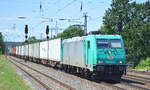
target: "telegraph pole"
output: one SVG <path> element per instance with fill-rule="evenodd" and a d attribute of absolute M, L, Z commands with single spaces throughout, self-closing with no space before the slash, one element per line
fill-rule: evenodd
<path fill-rule="evenodd" d="M 87 33 L 87 19 L 88 15 L 87 17 L 87 12 L 85 12 L 83 18 L 84 16 L 84 35 L 88 34 Z"/>
<path fill-rule="evenodd" d="M 58 21 L 56 21 L 55 30 L 55 34 L 57 37 L 58 31 Z"/>

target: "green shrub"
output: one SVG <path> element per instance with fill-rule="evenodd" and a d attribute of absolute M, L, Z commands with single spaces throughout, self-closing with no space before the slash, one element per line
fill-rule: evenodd
<path fill-rule="evenodd" d="M 138 69 L 150 69 L 150 57 L 149 57 L 145 60 L 141 60 L 139 64 L 134 68 Z"/>

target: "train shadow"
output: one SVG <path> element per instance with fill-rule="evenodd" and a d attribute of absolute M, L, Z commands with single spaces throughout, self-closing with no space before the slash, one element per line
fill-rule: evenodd
<path fill-rule="evenodd" d="M 123 82 L 131 84 L 137 84 L 144 85 L 144 83 L 137 81 L 129 80 L 125 79 L 121 79 L 122 81 L 120 82 Z"/>

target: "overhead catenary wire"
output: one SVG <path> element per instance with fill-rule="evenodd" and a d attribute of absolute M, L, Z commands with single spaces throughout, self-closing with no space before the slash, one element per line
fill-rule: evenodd
<path fill-rule="evenodd" d="M 71 2 L 67 3 L 64 7 L 57 10 L 56 13 L 56 14 L 60 12 L 72 4 L 76 1 L 78 0 L 72 0 Z"/>
<path fill-rule="evenodd" d="M 42 21 L 31 28 L 33 29 L 33 30 L 42 24 L 46 22 Z"/>

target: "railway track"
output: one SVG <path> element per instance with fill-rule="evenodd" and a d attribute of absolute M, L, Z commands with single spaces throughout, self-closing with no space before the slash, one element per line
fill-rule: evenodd
<path fill-rule="evenodd" d="M 12 63 L 26 73 L 32 78 L 39 83 L 46 89 L 49 90 L 53 90 L 57 89 L 58 90 L 63 90 L 61 89 L 66 90 L 75 90 L 75 89 L 57 80 L 52 77 L 49 76 L 34 69 L 18 61 L 17 61 L 13 58 L 10 57 L 8 58 L 11 62 Z"/>
<path fill-rule="evenodd" d="M 125 79 L 126 78 L 137 81 L 142 81 L 140 82 L 147 83 L 149 86 L 150 84 L 150 78 L 143 77 L 139 76 L 131 75 L 128 74 L 122 77 Z"/>
<path fill-rule="evenodd" d="M 58 72 L 56 71 L 61 72 L 61 75 L 68 77 L 66 78 L 71 78 L 74 83 L 75 82 L 80 82 L 78 85 L 81 87 L 76 87 L 76 86 L 73 82 L 72 85 L 72 87 L 75 87 L 73 89 L 80 90 L 84 90 L 82 89 L 87 90 L 101 90 L 99 89 L 105 90 L 109 89 L 110 90 L 125 90 L 121 88 L 108 83 L 103 82 L 99 83 L 98 83 L 91 81 L 90 81 L 86 79 L 82 78 L 72 75 L 69 74 L 61 71 L 59 70 L 57 70 L 52 69 L 39 64 L 38 64 L 34 65 L 36 66 L 35 68 L 42 66 L 40 67 L 43 68 L 45 70 L 47 69 L 45 68 L 51 69 L 51 72 L 53 72 L 53 71 L 54 70 L 54 72 Z M 28 65 L 29 64 L 32 66 L 35 66 L 33 65 L 31 65 L 33 64 L 36 64 L 34 63 L 31 64 L 31 63 L 32 62 L 28 63 L 30 62 L 26 63 L 23 62 L 25 61 L 21 61 L 17 58 L 11 57 L 15 62 L 17 59 L 17 62 L 21 63 L 21 62 Z M 72 82 L 69 82 L 70 81 L 72 80 L 69 80 L 69 81 L 66 82 L 70 83 Z M 65 75 L 62 74 L 66 73 L 65 74 Z M 30 65 L 28 66 L 29 67 L 30 67 Z M 40 70 L 39 72 L 41 72 Z M 85 85 L 82 85 L 83 84 Z"/>
<path fill-rule="evenodd" d="M 132 73 L 145 75 L 150 75 L 150 72 L 141 71 L 129 70 L 128 69 L 127 73 Z"/>
<path fill-rule="evenodd" d="M 121 88 L 122 88 L 126 90 L 146 90 L 148 89 L 139 85 L 137 85 L 133 84 L 136 82 L 126 80 L 122 79 L 124 80 L 119 81 L 121 82 L 113 85 Z M 132 83 L 130 82 L 134 82 Z"/>
<path fill-rule="evenodd" d="M 71 76 L 72 77 L 65 75 L 63 76 L 67 76 L 67 77 L 72 79 L 75 77 L 74 81 L 73 79 L 74 82 L 77 81 L 82 83 L 81 86 L 82 87 L 83 82 L 84 83 L 88 83 L 88 85 L 93 85 L 93 86 L 98 88 L 99 89 L 92 89 L 94 88 L 88 89 L 91 90 L 91 89 L 96 90 L 103 89 L 101 90 L 105 89 L 104 90 L 110 89 L 108 90 L 145 90 L 148 88 L 141 87 L 137 85 L 134 85 L 128 82 L 129 80 L 129 78 L 126 79 L 121 81 L 116 81 L 119 83 L 115 83 L 103 82 L 104 81 L 99 82 L 95 82 L 85 79 L 78 77 L 73 75 L 73 77 Z M 76 85 L 72 86 L 73 87 L 75 88 L 73 88 L 69 90 L 75 89 L 80 90 L 78 89 L 83 90 L 83 88 L 77 88 L 75 87 L 74 86 Z M 41 69 L 42 67 L 44 71 L 46 67 L 47 69 L 47 67 L 41 65 L 42 66 Z M 25 63 L 24 65 L 31 68 L 30 66 L 27 66 L 29 65 Z M 65 73 L 59 70 L 56 70 L 62 73 Z M 15 60 L 17 58 L 11 57 L 12 58 Z M 39 65 L 40 66 L 37 66 L 38 64 L 35 66 L 39 67 L 41 66 Z M 41 73 L 41 71 L 38 71 L 37 69 L 37 71 Z M 20 62 L 22 61 L 17 61 Z M 131 81 L 133 81 L 132 79 Z M 68 84 L 67 85 L 68 87 Z"/>

